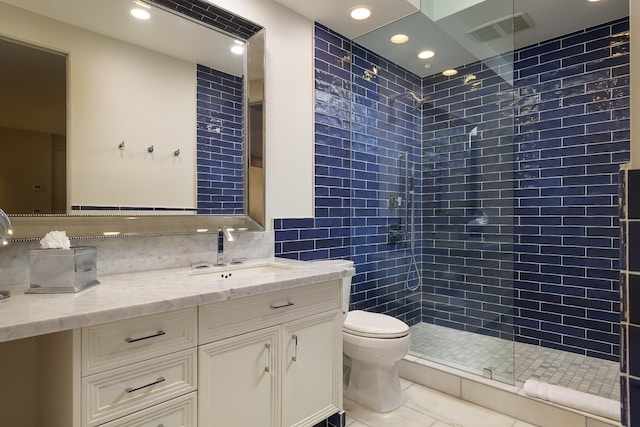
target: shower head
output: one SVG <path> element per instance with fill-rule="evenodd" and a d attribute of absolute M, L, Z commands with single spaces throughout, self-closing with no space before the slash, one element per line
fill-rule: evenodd
<path fill-rule="evenodd" d="M 389 97 L 388 104 L 391 105 L 399 98 L 405 96 L 410 96 L 416 103 L 411 111 L 413 112 L 421 108 L 422 104 L 427 101 L 428 97 L 424 96 L 420 97 L 414 92 L 411 91 L 400 94 L 393 95 Z"/>
<path fill-rule="evenodd" d="M 423 97 L 422 99 L 417 100 L 415 105 L 414 106 L 411 111 L 414 112 L 420 109 L 421 109 L 422 105 L 427 101 L 427 97 Z"/>

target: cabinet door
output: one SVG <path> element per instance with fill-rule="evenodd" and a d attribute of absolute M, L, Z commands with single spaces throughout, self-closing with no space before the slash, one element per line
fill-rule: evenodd
<path fill-rule="evenodd" d="M 283 404 L 282 423 L 283 427 L 298 426 L 310 426 L 339 411 L 341 404 L 342 383 L 341 378 L 342 345 L 341 316 L 338 310 L 287 323 L 283 327 L 283 347 L 282 370 L 283 374 L 282 395 Z"/>
<path fill-rule="evenodd" d="M 279 363 L 278 365 L 279 328 L 273 327 L 208 344 L 200 347 L 199 354 L 199 381 L 198 403 L 199 427 L 240 427 L 255 426 L 274 427 L 278 425 L 279 410 L 278 387 Z"/>

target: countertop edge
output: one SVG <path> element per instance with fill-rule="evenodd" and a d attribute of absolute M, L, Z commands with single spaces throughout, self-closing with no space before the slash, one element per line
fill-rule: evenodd
<path fill-rule="evenodd" d="M 24 295 L 28 285 L 3 286 L 11 291 L 13 297 L 0 301 L 0 342 L 9 341 L 84 327 L 108 322 L 192 307 L 210 303 L 306 286 L 311 284 L 340 279 L 355 275 L 354 267 L 341 262 L 323 262 L 319 263 L 287 260 L 283 259 L 253 260 L 248 266 L 264 262 L 276 262 L 297 267 L 272 280 L 264 281 L 249 280 L 250 285 L 234 286 L 240 281 L 228 282 L 230 286 L 199 290 L 197 286 L 186 289 L 179 289 L 178 285 L 169 291 L 157 293 L 158 297 L 142 298 L 145 293 L 162 286 L 171 287 L 171 279 L 177 270 L 188 271 L 188 269 L 153 270 L 151 271 L 107 276 L 100 278 L 101 284 L 75 294 L 58 294 Z M 112 297 L 125 290 L 129 292 L 124 303 L 109 302 L 103 307 L 92 299 L 98 299 L 102 293 Z M 133 279 L 147 275 L 162 277 L 164 279 L 152 279 L 163 283 L 127 287 Z M 19 319 L 14 323 L 3 317 L 3 307 L 6 314 L 25 312 L 33 313 L 34 318 L 30 320 Z M 47 301 L 52 305 L 60 305 L 58 310 L 47 307 Z M 82 308 L 80 301 L 87 300 L 86 308 Z M 45 314 L 38 314 L 38 310 L 49 309 Z M 72 305 L 73 312 L 69 312 L 67 305 Z M 163 294 L 174 293 L 170 298 Z M 206 287 L 206 283 L 199 286 Z"/>

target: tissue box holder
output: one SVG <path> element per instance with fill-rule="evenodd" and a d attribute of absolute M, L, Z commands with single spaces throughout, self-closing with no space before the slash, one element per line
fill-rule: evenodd
<path fill-rule="evenodd" d="M 26 293 L 74 293 L 100 283 L 97 279 L 96 256 L 97 256 L 96 247 L 75 247 L 68 249 L 35 249 L 30 251 L 30 289 Z"/>

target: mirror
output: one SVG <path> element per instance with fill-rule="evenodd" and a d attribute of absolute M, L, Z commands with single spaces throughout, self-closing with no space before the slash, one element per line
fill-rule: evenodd
<path fill-rule="evenodd" d="M 0 247 L 8 245 L 11 238 L 13 234 L 12 225 L 8 217 L 4 211 L 0 208 Z"/>
<path fill-rule="evenodd" d="M 42 196 L 51 203 L 9 209 L 6 200 L 0 203 L 14 218 L 15 238 L 42 237 L 24 229 L 46 222 L 50 229 L 60 223 L 62 216 L 44 216 L 31 214 L 65 213 L 63 223 L 81 234 L 67 233 L 74 237 L 100 236 L 109 233 L 135 234 L 193 232 L 221 222 L 253 229 L 264 227 L 264 29 L 201 0 L 190 1 L 194 6 L 188 9 L 171 0 L 109 0 L 3 0 L 0 4 L 0 39 L 21 48 L 56 58 L 66 72 L 62 87 L 52 91 L 60 95 L 54 103 L 67 105 L 60 115 L 67 126 L 47 125 L 47 157 L 38 164 L 20 167 L 57 178 L 45 183 L 44 178 L 31 176 L 20 184 L 25 194 Z M 29 103 L 20 116 L 30 118 L 29 125 L 35 127 L 34 112 L 47 103 L 41 97 Z M 134 7 L 152 14 L 149 20 L 136 20 L 129 13 Z M 9 177 L 0 175 L 0 189 L 18 187 Z M 41 151 L 32 148 L 29 155 L 15 153 L 14 158 L 34 160 Z M 60 74 L 43 68 L 35 78 L 39 83 L 46 76 Z M 127 216 L 110 222 L 110 230 L 104 230 L 104 216 Z M 223 23 L 226 33 L 215 31 L 208 25 L 213 22 Z M 237 55 L 230 54 L 230 47 L 245 48 L 249 53 Z M 0 111 L 18 111 L 19 102 L 14 102 Z M 2 128 L 11 128 L 10 124 L 0 122 L 0 137 Z M 174 220 L 150 219 L 163 215 Z M 54 115 L 42 110 L 46 120 Z M 12 137 L 13 145 L 18 146 L 19 138 Z"/>

